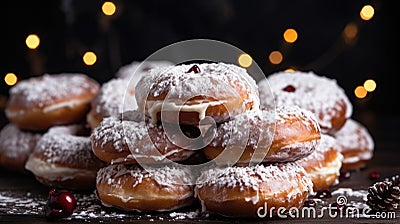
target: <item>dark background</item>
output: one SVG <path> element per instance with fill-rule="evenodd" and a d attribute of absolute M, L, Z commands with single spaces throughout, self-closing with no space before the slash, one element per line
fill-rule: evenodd
<path fill-rule="evenodd" d="M 157 50 L 178 41 L 197 38 L 206 38 L 220 40 L 236 46 L 251 55 L 266 74 L 292 67 L 302 70 L 311 70 L 335 79 L 345 90 L 354 106 L 354 116 L 359 117 L 364 113 L 375 116 L 385 116 L 398 115 L 393 105 L 397 101 L 397 84 L 394 80 L 398 69 L 396 53 L 397 49 L 395 30 L 399 27 L 396 19 L 394 1 L 304 0 L 300 1 L 274 0 L 235 1 L 231 0 L 191 1 L 154 1 L 113 1 L 117 7 L 117 13 L 110 17 L 105 16 L 100 9 L 104 1 L 94 0 L 71 0 L 21 1 L 3 1 L 1 8 L 1 54 L 0 73 L 1 77 L 11 71 L 21 79 L 45 73 L 78 72 L 86 73 L 101 83 L 111 78 L 119 67 L 135 60 L 141 61 Z M 355 87 L 362 84 L 368 78 L 375 79 L 378 88 L 363 99 L 357 99 L 353 92 Z M 342 34 L 344 28 L 350 21 L 358 26 L 358 37 L 348 45 L 343 41 Z M 41 39 L 40 47 L 35 50 L 28 49 L 25 44 L 25 38 L 31 33 L 37 33 Z M 288 28 L 295 28 L 300 36 L 294 44 L 288 44 L 283 41 L 283 32 Z M 361 20 L 359 15 L 362 5 L 371 4 L 375 10 L 374 17 L 368 21 Z M 284 55 L 283 63 L 272 66 L 267 57 L 272 50 L 280 50 Z M 82 56 L 87 50 L 96 52 L 98 58 L 97 63 L 92 66 L 85 65 L 82 61 Z M 0 84 L 3 107 L 10 87 L 1 80 Z"/>

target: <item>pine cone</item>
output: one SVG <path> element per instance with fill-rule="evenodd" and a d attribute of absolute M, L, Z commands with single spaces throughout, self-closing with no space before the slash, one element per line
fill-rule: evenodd
<path fill-rule="evenodd" d="M 367 204 L 372 210 L 376 211 L 380 211 L 384 210 L 389 211 L 397 209 L 399 205 L 400 201 L 400 187 L 395 185 L 392 181 L 386 181 L 386 180 L 382 182 L 378 182 L 368 188 L 367 203 Z"/>
<path fill-rule="evenodd" d="M 396 176 L 392 176 L 391 178 L 386 178 L 385 181 L 389 181 L 393 183 L 393 186 L 397 186 L 400 187 L 400 175 L 394 175 Z"/>

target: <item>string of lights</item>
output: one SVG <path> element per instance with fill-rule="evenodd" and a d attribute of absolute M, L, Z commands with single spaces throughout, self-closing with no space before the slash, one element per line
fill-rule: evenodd
<path fill-rule="evenodd" d="M 286 44 L 281 46 L 279 50 L 273 50 L 268 53 L 266 60 L 273 65 L 280 65 L 285 59 L 289 53 L 286 48 L 289 46 L 294 45 L 298 39 L 302 38 L 302 34 L 297 31 L 293 26 L 285 30 L 282 35 L 282 41 Z M 354 21 L 350 21 L 344 28 L 340 36 L 341 41 L 348 44 L 348 46 L 352 46 L 359 35 L 359 25 Z M 361 99 L 366 97 L 369 93 L 374 91 L 377 85 L 375 80 L 371 79 L 366 79 L 363 85 L 355 84 L 354 90 L 354 94 L 356 97 Z M 25 40 L 25 44 L 29 51 L 36 52 L 40 52 L 40 47 L 43 41 L 47 41 L 41 38 L 38 33 L 30 33 Z M 101 9 L 99 9 L 104 16 L 109 17 L 115 16 L 118 11 L 119 6 L 122 2 L 115 3 L 110 1 L 106 1 L 101 5 Z M 82 55 L 82 62 L 87 66 L 95 66 L 98 59 L 97 53 L 94 49 L 85 51 Z M 375 11 L 374 7 L 371 5 L 365 5 L 360 9 L 359 18 L 365 21 L 369 21 L 374 17 Z M 320 65 L 328 62 L 325 60 L 331 60 L 339 52 L 333 52 L 328 50 L 326 54 L 322 55 L 309 65 L 304 67 L 311 67 L 315 68 L 318 63 Z M 253 60 L 250 54 L 242 54 L 238 56 L 238 64 L 244 68 L 248 68 L 253 64 Z M 8 71 L 4 76 L 4 84 L 10 86 L 15 85 L 19 79 L 15 71 Z M 302 69 L 298 66 L 290 66 L 285 71 L 291 72 Z M 341 47 L 335 46 L 331 47 L 337 51 Z"/>

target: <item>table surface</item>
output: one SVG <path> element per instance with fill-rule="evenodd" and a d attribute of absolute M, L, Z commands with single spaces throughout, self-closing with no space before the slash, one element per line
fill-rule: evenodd
<path fill-rule="evenodd" d="M 346 217 L 344 212 L 342 218 L 338 212 L 329 213 L 321 208 L 328 207 L 337 200 L 338 196 L 345 196 L 349 207 L 356 208 L 361 212 L 365 207 L 366 196 L 368 187 L 378 180 L 370 180 L 368 176 L 370 172 L 379 172 L 381 176 L 380 180 L 400 173 L 400 165 L 398 161 L 400 153 L 399 133 L 398 129 L 400 122 L 400 118 L 384 117 L 379 119 L 373 118 L 366 121 L 376 144 L 374 156 L 366 168 L 351 172 L 351 178 L 331 187 L 332 197 L 327 199 L 316 199 L 317 215 L 324 214 L 321 218 L 306 217 L 296 218 L 274 218 L 267 221 L 274 223 L 305 223 L 326 222 L 331 223 L 335 222 L 376 223 L 400 223 L 400 211 L 398 210 L 393 213 L 381 213 L 387 218 L 367 217 L 362 215 L 358 217 Z M 264 221 L 260 219 L 234 219 L 201 212 L 200 205 L 196 203 L 190 207 L 171 212 L 153 213 L 126 212 L 102 206 L 96 196 L 95 191 L 89 192 L 73 192 L 78 202 L 75 212 L 68 218 L 57 222 L 79 223 L 90 222 L 113 223 L 117 221 L 149 223 L 171 221 L 183 223 L 203 222 L 212 223 L 226 223 L 231 222 L 250 223 Z M 0 222 L 35 223 L 46 223 L 43 212 L 49 188 L 38 183 L 32 175 L 14 173 L 0 168 Z M 311 194 L 309 198 L 315 198 Z"/>

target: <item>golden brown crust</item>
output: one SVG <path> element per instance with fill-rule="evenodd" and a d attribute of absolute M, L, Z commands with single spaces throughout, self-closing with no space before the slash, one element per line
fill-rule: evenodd
<path fill-rule="evenodd" d="M 259 166 L 251 168 L 247 167 L 240 167 L 224 168 L 232 171 L 217 171 L 217 173 L 206 174 L 205 176 L 210 175 L 209 177 L 204 177 L 204 172 L 198 181 L 205 181 L 196 186 L 196 192 L 198 197 L 201 201 L 204 209 L 208 211 L 231 217 L 257 217 L 259 209 L 267 205 L 268 209 L 265 213 L 269 216 L 274 216 L 280 207 L 288 209 L 292 207 L 298 208 L 302 206 L 312 188 L 312 184 L 304 170 L 296 164 L 290 163 L 285 164 L 271 165 L 267 167 Z M 269 208 L 275 207 L 271 214 Z M 240 175 L 244 179 L 236 180 Z"/>
<path fill-rule="evenodd" d="M 314 191 L 325 190 L 331 186 L 337 181 L 340 174 L 340 170 L 342 166 L 343 156 L 339 151 L 339 147 L 336 142 L 334 138 L 323 134 L 319 145 L 315 151 L 309 156 L 299 160 L 296 162 L 300 165 L 305 169 L 311 179 L 313 183 L 313 187 Z"/>
<path fill-rule="evenodd" d="M 97 179 L 97 192 L 101 202 L 105 205 L 119 208 L 124 210 L 135 211 L 165 211 L 177 209 L 191 204 L 193 200 L 193 188 L 191 185 L 177 184 L 182 183 L 183 176 L 179 176 L 179 173 L 173 173 L 177 170 L 167 170 L 162 174 L 156 171 L 153 176 L 137 167 L 136 168 L 126 167 L 122 165 L 116 165 L 104 168 L 99 171 Z M 162 179 L 166 178 L 161 175 L 166 175 L 169 179 L 170 183 L 163 183 Z M 162 166 L 158 169 L 164 169 Z M 186 178 L 190 178 L 188 175 Z"/>
<path fill-rule="evenodd" d="M 277 118 L 274 123 L 268 124 L 266 126 L 260 121 L 253 123 L 250 122 L 249 131 L 249 139 L 243 139 L 248 142 L 238 162 L 239 163 L 248 163 L 252 158 L 257 146 L 256 146 L 251 142 L 256 142 L 264 136 L 261 136 L 256 139 L 251 139 L 252 137 L 261 135 L 261 130 L 267 131 L 269 126 L 275 125 L 275 128 L 272 142 L 267 154 L 263 160 L 263 162 L 281 162 L 294 161 L 302 158 L 313 152 L 317 145 L 321 136 L 320 130 L 316 120 L 307 112 L 295 107 L 289 107 L 278 110 L 277 114 Z M 206 146 L 204 152 L 209 159 L 214 159 L 224 151 L 224 142 L 226 139 L 217 140 L 213 143 Z M 217 134 L 221 136 L 226 136 L 229 132 L 236 131 L 222 127 L 220 128 Z M 296 116 L 293 115 L 295 110 L 296 112 Z M 249 115 L 250 119 L 254 115 Z"/>

